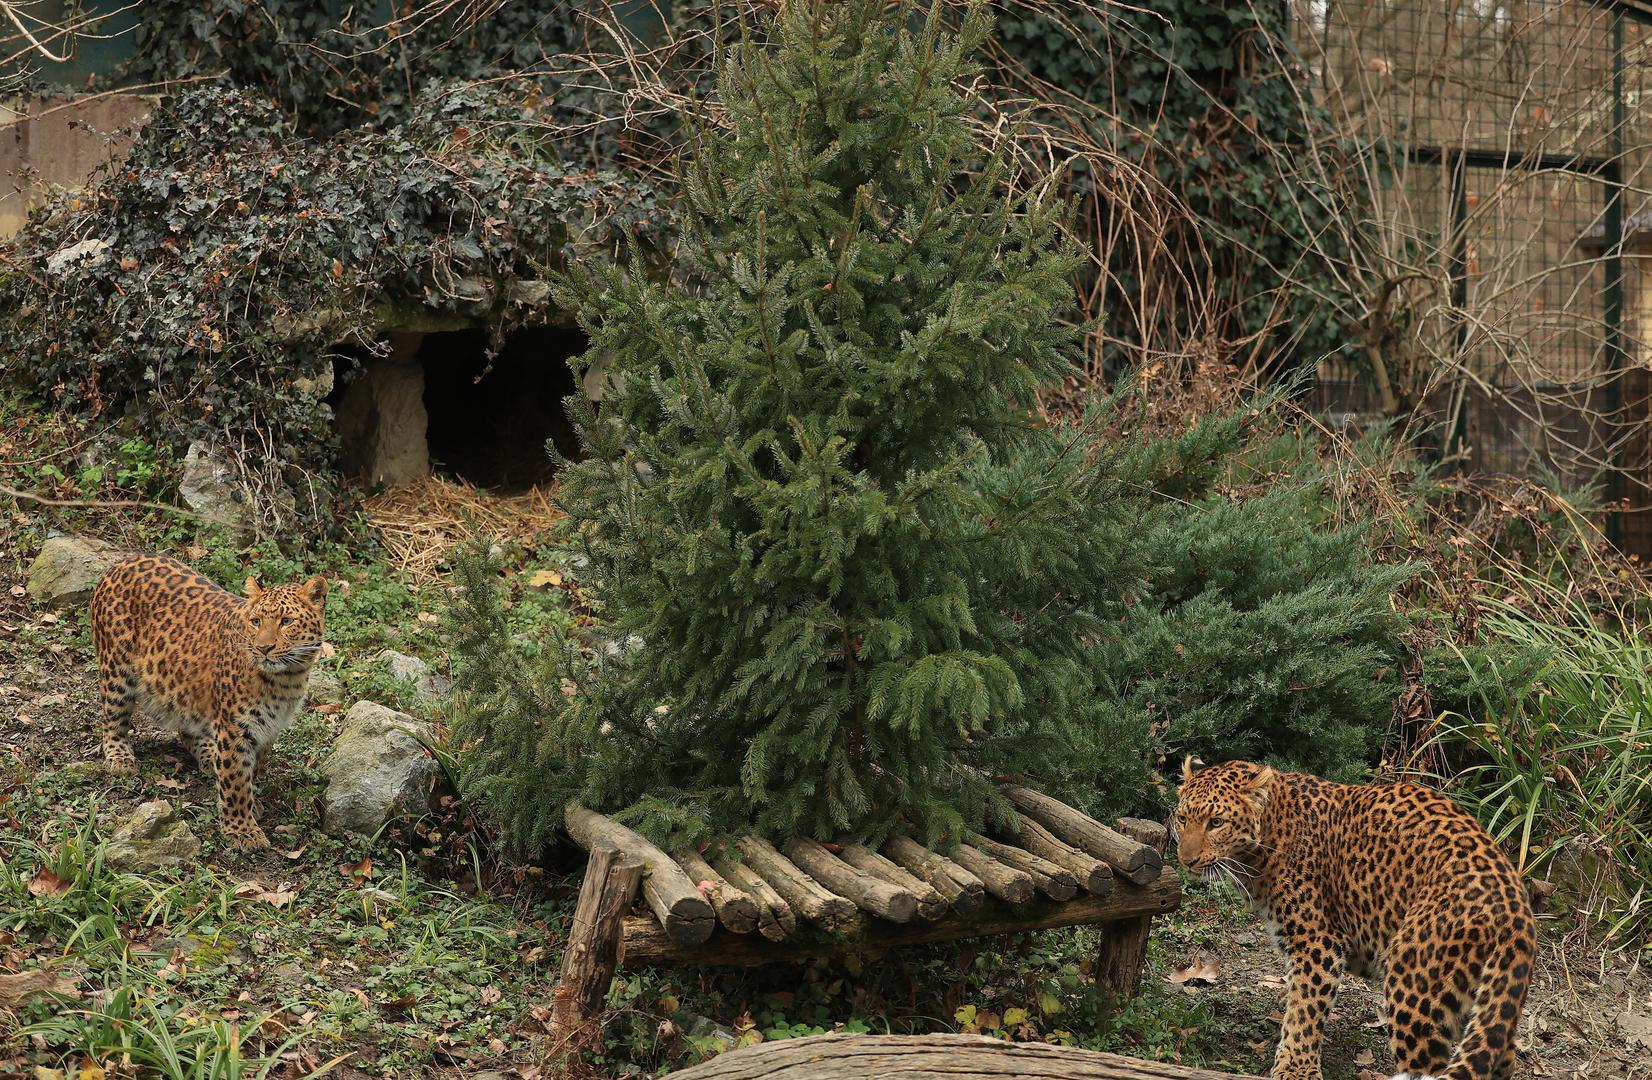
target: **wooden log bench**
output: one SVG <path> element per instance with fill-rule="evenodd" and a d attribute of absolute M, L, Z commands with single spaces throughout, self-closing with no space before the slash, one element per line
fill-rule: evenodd
<path fill-rule="evenodd" d="M 1235 1080 L 1231 1074 L 1040 1043 L 1014 1043 L 988 1037 L 967 1035 L 877 1036 L 832 1034 L 770 1042 L 728 1052 L 673 1074 L 673 1080 L 891 1080 L 1004 1080 L 1011 1077 L 1045 1080 Z"/>
<path fill-rule="evenodd" d="M 1003 790 L 1020 815 L 1019 824 L 990 837 L 969 833 L 951 853 L 934 853 L 907 836 L 895 836 L 875 851 L 857 844 L 824 844 L 802 838 L 777 847 L 756 836 L 741 837 L 728 851 L 665 853 L 635 832 L 576 803 L 565 808 L 566 831 L 591 854 L 579 917 L 571 934 L 559 996 L 570 1033 L 576 1016 L 595 1016 L 615 966 L 751 966 L 885 951 L 903 946 L 1080 925 L 1100 925 L 1102 938 L 1094 971 L 1101 990 L 1117 1000 L 1133 996 L 1139 985 L 1151 917 L 1178 908 L 1181 896 L 1177 872 L 1164 864 L 1165 828 L 1155 823 L 1126 818 L 1114 829 L 1036 790 L 1011 786 Z M 636 895 L 635 876 L 593 883 L 592 873 L 610 879 L 621 865 L 641 868 L 640 900 L 633 911 L 619 910 L 612 898 Z"/>

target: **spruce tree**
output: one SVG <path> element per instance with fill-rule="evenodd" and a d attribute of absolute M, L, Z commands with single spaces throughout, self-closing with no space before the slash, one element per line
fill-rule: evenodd
<path fill-rule="evenodd" d="M 544 694 L 531 732 L 503 701 L 472 703 L 473 785 L 511 808 L 518 830 L 541 835 L 555 823 L 557 799 L 573 794 L 670 839 L 753 826 L 768 835 L 878 835 L 902 817 L 933 841 L 1001 807 L 989 778 L 1000 771 L 1093 769 L 1100 757 L 1077 752 L 1097 734 L 1089 657 L 1126 582 L 1117 488 L 1083 440 L 1035 421 L 1035 392 L 1068 364 L 1078 331 L 1062 324 L 1077 263 L 1053 177 L 1024 183 L 1004 146 L 983 144 L 959 88 L 989 24 L 979 5 L 950 27 L 938 2 L 925 14 L 880 0 L 787 0 L 759 43 L 751 34 L 725 60 L 718 87 L 727 129 L 702 126 L 684 169 L 682 235 L 672 282 L 653 282 L 642 267 L 585 266 L 560 284 L 559 301 L 577 310 L 592 344 L 580 366 L 603 361 L 608 388 L 600 404 L 569 399 L 586 455 L 565 467 L 559 498 L 588 555 L 612 638 L 636 647 L 602 653 L 593 668 L 567 657 L 572 696 Z M 473 566 L 466 655 L 496 665 L 499 615 Z M 508 671 L 470 680 L 509 698 Z M 519 762 L 527 742 L 536 747 L 532 775 Z"/>

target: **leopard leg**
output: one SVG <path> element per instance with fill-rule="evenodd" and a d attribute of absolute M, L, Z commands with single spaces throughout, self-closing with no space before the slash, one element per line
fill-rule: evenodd
<path fill-rule="evenodd" d="M 1328 938 L 1305 934 L 1292 934 L 1285 941 L 1290 968 L 1280 1042 L 1270 1076 L 1275 1080 L 1321 1080 L 1321 1050 L 1326 1026 L 1345 967 L 1344 952 Z"/>
<path fill-rule="evenodd" d="M 1452 957 L 1429 940 L 1439 935 L 1439 913 L 1420 913 L 1399 932 L 1392 946 L 1385 983 L 1385 997 L 1390 1023 L 1390 1041 L 1399 1075 L 1429 1076 L 1442 1074 L 1451 1058 L 1453 1047 L 1461 1035 L 1474 995 L 1474 973 L 1481 964 L 1480 950 L 1467 947 Z"/>
<path fill-rule="evenodd" d="M 137 678 L 125 672 L 106 671 L 102 680 L 103 725 L 101 742 L 104 761 L 109 772 L 119 775 L 133 775 L 139 770 L 131 744 L 132 722 L 137 700 Z"/>
<path fill-rule="evenodd" d="M 239 724 L 221 728 L 217 738 L 217 788 L 220 831 L 233 848 L 244 851 L 262 850 L 270 846 L 267 836 L 257 823 L 252 781 L 254 751 L 249 737 L 239 731 Z"/>
<path fill-rule="evenodd" d="M 215 775 L 217 768 L 217 754 L 216 743 L 210 730 L 203 730 L 187 736 L 191 752 L 199 770 L 206 775 Z"/>

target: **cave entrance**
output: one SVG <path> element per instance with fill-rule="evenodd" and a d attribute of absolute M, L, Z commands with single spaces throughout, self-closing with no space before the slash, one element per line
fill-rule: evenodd
<path fill-rule="evenodd" d="M 546 326 L 524 328 L 509 335 L 496 353 L 490 351 L 486 332 L 472 329 L 422 334 L 399 332 L 385 334 L 389 353 L 366 359 L 362 371 L 341 390 L 335 407 L 346 474 L 371 485 L 399 486 L 438 472 L 477 487 L 507 494 L 527 490 L 552 479 L 556 469 L 545 448 L 551 441 L 565 457 L 578 456 L 578 441 L 562 402 L 577 386 L 567 360 L 587 350 L 587 338 L 579 329 Z"/>

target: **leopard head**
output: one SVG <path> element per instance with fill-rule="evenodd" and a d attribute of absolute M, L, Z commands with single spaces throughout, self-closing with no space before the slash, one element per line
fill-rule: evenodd
<path fill-rule="evenodd" d="M 1235 760 L 1205 769 L 1191 756 L 1183 763 L 1183 781 L 1174 820 L 1179 861 L 1186 867 L 1211 881 L 1223 874 L 1248 874 L 1259 870 L 1266 858 L 1262 843 L 1262 820 L 1277 772 L 1269 766 Z"/>
<path fill-rule="evenodd" d="M 322 647 L 324 630 L 324 604 L 327 591 L 327 580 L 319 575 L 301 583 L 286 583 L 263 588 L 255 578 L 249 576 L 244 586 L 248 603 L 244 611 L 247 643 L 253 662 L 268 672 L 305 672 L 313 665 Z"/>

